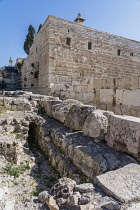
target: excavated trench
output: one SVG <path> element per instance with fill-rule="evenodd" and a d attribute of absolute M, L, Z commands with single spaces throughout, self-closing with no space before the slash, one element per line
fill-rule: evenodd
<path fill-rule="evenodd" d="M 29 125 L 28 138 L 28 145 L 31 155 L 33 155 L 35 159 L 35 165 L 32 169 L 32 171 L 34 175 L 35 178 L 41 179 L 41 182 L 38 182 L 43 186 L 40 186 L 46 189 L 52 187 L 59 177 L 59 175 L 57 171 L 52 167 L 49 161 L 47 156 L 44 154 L 43 153 L 39 145 L 40 137 L 38 130 L 39 132 L 39 126 L 37 125 L 33 122 L 32 121 Z"/>
<path fill-rule="evenodd" d="M 38 140 L 36 135 L 37 125 L 35 123 L 31 122 L 29 125 L 28 138 L 28 145 L 30 150 L 32 150 L 34 148 L 35 149 L 38 145 Z"/>
<path fill-rule="evenodd" d="M 10 157 L 5 151 L 5 155 L 0 155 L 0 209 L 5 210 L 5 208 L 9 210 L 22 210 L 20 209 L 29 210 L 38 210 L 36 209 L 44 210 L 48 210 L 47 204 L 42 204 L 38 199 L 38 194 L 44 190 L 49 191 L 51 187 L 55 184 L 59 177 L 58 173 L 50 164 L 48 159 L 42 152 L 39 147 L 38 141 L 40 140 L 38 134 L 39 126 L 32 121 L 29 125 L 27 133 L 28 134 L 27 141 L 25 144 L 17 154 L 13 156 L 12 152 L 18 151 L 17 149 L 13 150 L 11 145 L 5 143 L 3 150 L 11 149 Z M 14 164 L 15 160 L 16 155 L 19 163 Z M 20 172 L 21 167 L 25 169 Z M 13 134 L 16 135 L 18 134 Z"/>

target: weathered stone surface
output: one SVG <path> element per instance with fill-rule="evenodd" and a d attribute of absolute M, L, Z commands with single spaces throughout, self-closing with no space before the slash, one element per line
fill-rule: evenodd
<path fill-rule="evenodd" d="M 73 190 L 76 184 L 77 183 L 73 180 L 65 177 L 58 180 L 58 181 L 51 190 L 51 193 L 52 191 L 53 195 L 60 196 L 65 199 L 66 199 L 71 195 L 73 194 Z"/>
<path fill-rule="evenodd" d="M 130 164 L 114 171 L 111 171 L 104 174 L 96 177 L 95 181 L 98 186 L 109 195 L 114 197 L 122 202 L 131 202 L 140 199 L 140 166 L 136 164 Z"/>
<path fill-rule="evenodd" d="M 113 148 L 119 151 L 126 152 L 131 154 L 135 157 L 139 159 L 140 143 L 140 118 L 138 118 L 127 116 L 123 116 L 115 115 L 109 117 L 109 125 L 107 134 L 106 139 L 108 145 Z"/>
<path fill-rule="evenodd" d="M 79 204 L 82 205 L 88 204 L 91 200 L 91 195 L 86 193 L 85 194 L 84 192 L 79 200 Z"/>
<path fill-rule="evenodd" d="M 48 116 L 52 117 L 52 109 L 54 105 L 58 105 L 62 103 L 62 101 L 60 100 L 45 100 L 44 102 L 44 106 L 45 112 L 46 112 Z"/>
<path fill-rule="evenodd" d="M 42 202 L 45 203 L 43 202 L 48 202 L 51 195 L 47 192 L 49 191 L 43 191 L 38 195 L 38 199 Z"/>
<path fill-rule="evenodd" d="M 140 203 L 135 203 L 137 204 L 133 204 L 127 209 L 130 210 L 139 210 L 140 208 Z"/>
<path fill-rule="evenodd" d="M 75 192 L 74 194 L 68 197 L 67 202 L 67 203 L 70 207 L 78 205 L 78 202 L 81 197 L 81 194 L 79 192 Z"/>
<path fill-rule="evenodd" d="M 120 162 L 114 155 L 110 154 L 105 154 L 104 157 L 106 158 L 107 164 L 107 168 L 111 170 L 113 170 L 117 168 L 122 164 Z"/>
<path fill-rule="evenodd" d="M 92 112 L 92 111 L 96 109 L 96 107 L 80 104 L 75 104 L 77 105 L 72 105 L 70 108 L 65 121 L 65 125 L 69 128 L 73 130 L 82 130 L 83 125 L 86 119 Z"/>
<path fill-rule="evenodd" d="M 101 89 L 100 92 L 100 102 L 113 103 L 113 89 Z"/>
<path fill-rule="evenodd" d="M 140 106 L 140 90 L 132 90 L 134 91 L 130 90 L 125 90 L 123 93 L 123 103 L 124 105 L 135 106 Z"/>
<path fill-rule="evenodd" d="M 67 115 L 72 105 L 81 104 L 79 101 L 72 99 L 66 99 L 68 100 L 64 100 L 62 103 L 54 105 L 52 108 L 52 113 L 53 117 L 63 123 L 64 123 L 67 117 Z"/>
<path fill-rule="evenodd" d="M 108 210 L 115 210 L 120 209 L 120 206 L 117 202 L 109 201 L 107 202 L 101 205 L 103 206 L 100 207 L 105 208 Z"/>
<path fill-rule="evenodd" d="M 89 183 L 83 183 L 85 184 L 76 185 L 74 189 L 76 191 L 78 191 L 82 193 L 91 192 L 95 189 L 94 188 L 93 184 Z"/>
<path fill-rule="evenodd" d="M 100 110 L 96 110 L 92 112 L 86 119 L 82 130 L 84 134 L 91 137 L 96 138 L 103 140 L 105 139 L 105 136 L 107 132 L 108 121 L 108 117 L 105 115 L 105 111 Z"/>
<path fill-rule="evenodd" d="M 46 203 L 48 206 L 50 210 L 59 210 L 59 206 L 57 205 L 56 201 L 52 195 L 47 202 L 46 200 Z"/>
<path fill-rule="evenodd" d="M 2 106 L 8 109 L 11 109 L 17 111 L 30 111 L 32 110 L 32 106 L 30 102 L 25 98 L 14 98 L 10 97 L 12 98 L 8 97 L 10 98 L 6 97 L 0 97 L 0 104 L 2 104 Z"/>

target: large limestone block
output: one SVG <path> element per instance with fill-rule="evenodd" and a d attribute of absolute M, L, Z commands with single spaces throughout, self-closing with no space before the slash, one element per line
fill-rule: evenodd
<path fill-rule="evenodd" d="M 100 92 L 100 102 L 111 103 L 113 103 L 113 90 L 111 89 L 101 89 Z"/>
<path fill-rule="evenodd" d="M 105 135 L 107 132 L 108 121 L 108 117 L 110 114 L 114 114 L 112 112 L 108 112 L 101 110 L 96 110 L 94 111 L 87 117 L 83 126 L 83 129 L 82 130 L 84 135 L 89 136 L 94 138 L 103 139 L 101 140 L 105 139 Z"/>
<path fill-rule="evenodd" d="M 72 105 L 81 104 L 79 101 L 72 99 L 66 99 L 68 100 L 64 100 L 62 103 L 54 105 L 52 108 L 52 113 L 53 117 L 63 123 L 65 122 L 67 115 Z"/>
<path fill-rule="evenodd" d="M 48 116 L 52 117 L 52 107 L 55 105 L 57 105 L 63 102 L 60 100 L 46 100 L 45 103 L 45 110 Z"/>
<path fill-rule="evenodd" d="M 102 175 L 97 176 L 95 179 L 96 184 L 105 192 L 109 195 L 114 197 L 122 202 L 131 202 L 136 200 L 140 200 L 140 166 L 137 164 L 131 163 L 124 167 L 113 171 L 108 172 Z"/>
<path fill-rule="evenodd" d="M 107 82 L 106 85 L 108 86 L 105 86 L 109 89 L 113 89 L 114 87 L 114 78 L 107 78 L 106 81 Z"/>
<path fill-rule="evenodd" d="M 69 99 L 74 99 L 75 97 L 75 92 L 70 92 L 69 96 L 71 98 Z"/>
<path fill-rule="evenodd" d="M 116 115 L 112 116 L 109 116 L 108 129 L 106 139 L 108 145 L 116 150 L 124 152 L 126 152 L 133 155 L 134 156 L 139 159 L 140 157 L 139 150 L 140 152 L 140 118 L 133 117 L 129 116 L 123 116 Z"/>
<path fill-rule="evenodd" d="M 83 100 L 84 102 L 90 104 L 88 103 L 93 103 L 94 99 L 94 93 L 91 92 L 91 93 L 84 92 L 83 95 Z"/>
<path fill-rule="evenodd" d="M 136 106 L 140 106 L 140 90 L 125 90 L 123 94 L 123 104 L 126 105 Z"/>
<path fill-rule="evenodd" d="M 102 87 L 102 79 L 97 78 L 93 80 L 93 89 L 101 89 Z"/>
<path fill-rule="evenodd" d="M 138 78 L 139 82 L 138 83 L 138 87 L 140 90 L 140 75 Z"/>
<path fill-rule="evenodd" d="M 137 76 L 133 76 L 132 78 L 131 76 L 130 83 L 130 89 L 138 89 L 139 81 L 139 77 Z"/>
<path fill-rule="evenodd" d="M 96 107 L 87 105 L 80 104 L 76 104 L 71 106 L 66 119 L 65 124 L 68 128 L 75 130 L 82 130 L 83 125 L 88 115 L 89 116 L 92 112 L 92 111 L 96 109 Z"/>
<path fill-rule="evenodd" d="M 130 87 L 130 78 L 132 77 L 120 77 L 122 78 L 118 78 L 117 81 L 117 88 L 120 89 L 129 89 Z"/>
<path fill-rule="evenodd" d="M 117 104 L 121 105 L 123 100 L 123 94 L 124 90 L 122 89 L 117 89 L 116 92 L 116 104 Z"/>

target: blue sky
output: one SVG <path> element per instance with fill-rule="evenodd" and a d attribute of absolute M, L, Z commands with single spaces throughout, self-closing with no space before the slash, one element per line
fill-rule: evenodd
<path fill-rule="evenodd" d="M 92 28 L 118 35 L 135 40 L 140 41 L 140 0 L 72 0 L 68 1 L 64 0 L 50 0 L 52 1 L 44 0 L 0 0 L 0 67 L 8 65 L 8 61 L 11 55 L 15 63 L 17 57 L 27 57 L 23 49 L 23 45 L 27 32 L 29 24 L 32 24 L 36 30 L 37 30 L 40 23 L 44 23 L 48 15 L 53 15 L 67 20 L 72 21 L 76 18 L 78 12 L 80 11 L 82 15 L 86 20 L 85 25 Z"/>

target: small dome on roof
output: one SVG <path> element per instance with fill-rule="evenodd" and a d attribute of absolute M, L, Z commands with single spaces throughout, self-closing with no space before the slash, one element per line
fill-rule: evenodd
<path fill-rule="evenodd" d="M 77 18 L 82 18 L 82 16 L 80 12 L 79 11 Z"/>
<path fill-rule="evenodd" d="M 79 12 L 76 19 L 73 21 L 75 22 L 82 25 L 84 24 L 85 19 L 83 19 L 81 13 Z"/>

